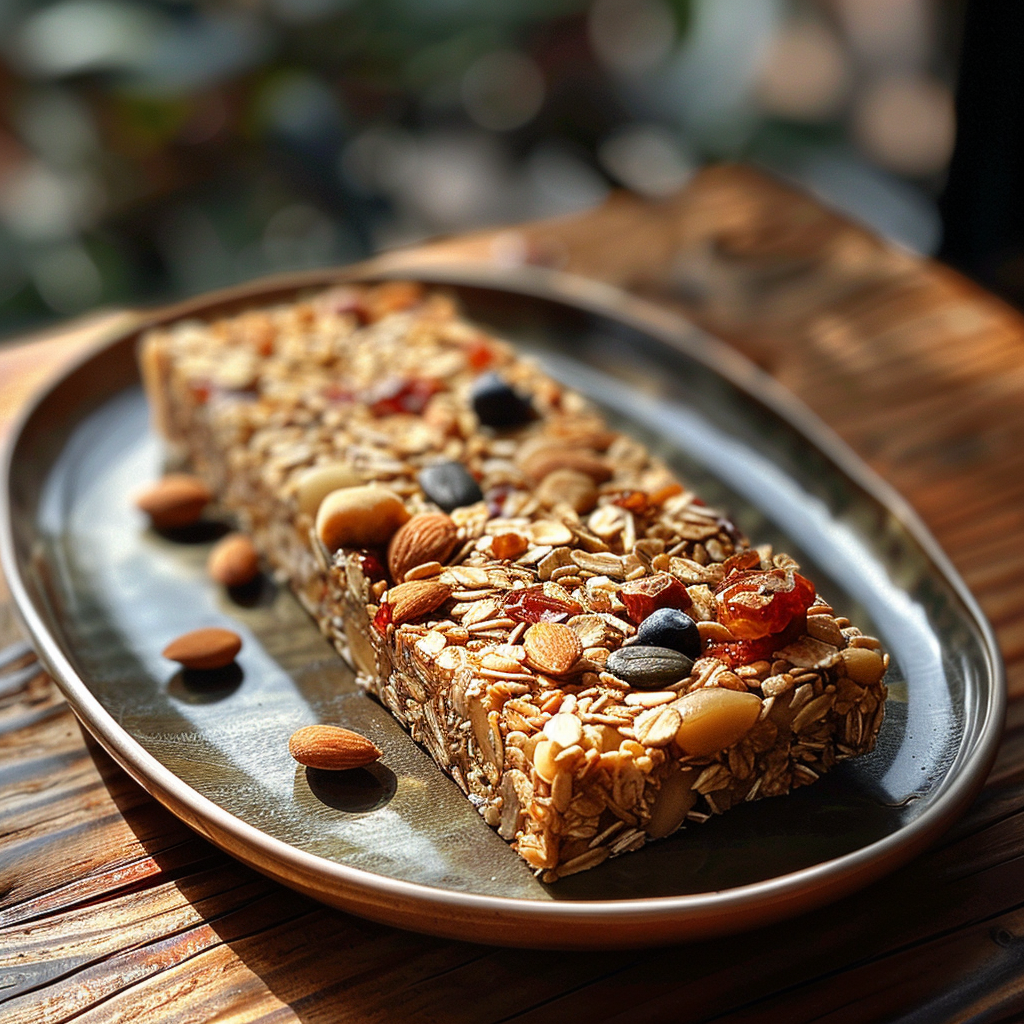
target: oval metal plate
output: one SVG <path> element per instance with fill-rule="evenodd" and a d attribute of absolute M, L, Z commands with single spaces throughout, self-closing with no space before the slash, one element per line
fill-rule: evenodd
<path fill-rule="evenodd" d="M 1004 715 L 1003 668 L 990 630 L 967 590 L 914 514 L 827 429 L 774 382 L 733 352 L 661 311 L 600 285 L 541 271 L 510 273 L 472 267 L 424 271 L 419 279 L 451 288 L 470 317 L 534 354 L 558 377 L 597 401 L 614 423 L 648 443 L 711 502 L 729 509 L 748 536 L 794 554 L 836 609 L 882 639 L 893 660 L 887 713 L 877 750 L 785 798 L 757 801 L 553 886 L 544 886 L 476 814 L 472 806 L 376 702 L 356 690 L 350 674 L 288 593 L 268 583 L 233 601 L 207 580 L 203 567 L 216 530 L 173 541 L 148 531 L 130 496 L 161 471 L 162 448 L 150 433 L 133 354 L 139 331 L 154 323 L 279 301 L 343 277 L 329 271 L 261 282 L 145 316 L 75 365 L 26 412 L 8 448 L 2 550 L 16 601 L 42 657 L 82 721 L 137 780 L 191 826 L 237 857 L 294 888 L 367 917 L 436 934 L 508 945 L 597 947 L 659 943 L 753 927 L 839 897 L 909 859 L 948 826 L 978 791 L 994 757 Z M 372 737 L 385 752 L 380 765 L 341 777 L 297 767 L 287 753 L 287 738 L 295 728 L 318 720 L 348 725 Z M 246 639 L 238 670 L 207 682 L 176 671 L 158 654 L 169 637 L 214 623 L 236 628 Z"/>

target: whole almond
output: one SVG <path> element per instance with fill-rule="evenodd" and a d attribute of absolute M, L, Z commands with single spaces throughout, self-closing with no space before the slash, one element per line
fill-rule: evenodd
<path fill-rule="evenodd" d="M 208 573 L 214 581 L 226 587 L 239 587 L 251 582 L 259 574 L 259 558 L 257 550 L 249 537 L 240 533 L 231 533 L 220 540 L 211 551 L 207 564 Z"/>
<path fill-rule="evenodd" d="M 388 488 L 374 484 L 340 488 L 326 495 L 320 503 L 316 517 L 315 529 L 320 541 L 332 552 L 342 547 L 377 547 L 388 543 L 394 534 L 410 517 L 401 498 Z"/>
<path fill-rule="evenodd" d="M 318 724 L 302 728 L 293 733 L 289 741 L 289 750 L 293 758 L 304 766 L 328 770 L 343 770 L 362 767 L 371 763 L 381 757 L 381 751 L 372 741 L 358 733 L 340 727 Z"/>
<path fill-rule="evenodd" d="M 403 583 L 390 589 L 387 594 L 387 602 L 391 610 L 391 622 L 396 625 L 419 617 L 437 609 L 447 599 L 451 592 L 450 586 L 435 579 L 425 579 Z"/>
<path fill-rule="evenodd" d="M 583 648 L 580 638 L 574 630 L 564 624 L 548 622 L 538 622 L 528 628 L 523 638 L 527 664 L 540 671 L 554 675 L 561 675 L 569 672 L 582 656 Z"/>
<path fill-rule="evenodd" d="M 211 491 L 201 479 L 190 474 L 169 474 L 135 497 L 135 506 L 148 515 L 154 527 L 161 529 L 173 529 L 190 525 L 198 521 L 205 507 L 213 497 Z"/>
<path fill-rule="evenodd" d="M 579 420 L 578 415 L 566 415 L 560 418 L 553 418 L 547 422 L 546 433 L 552 437 L 556 437 L 568 446 L 599 451 L 606 451 L 619 435 L 596 422 L 584 423 Z"/>
<path fill-rule="evenodd" d="M 179 663 L 187 669 L 206 670 L 222 668 L 234 661 L 242 646 L 242 639 L 231 630 L 217 627 L 206 627 L 181 635 L 166 646 L 162 652 L 163 657 Z"/>
<path fill-rule="evenodd" d="M 387 555 L 388 567 L 392 577 L 396 583 L 401 583 L 409 569 L 430 562 L 444 562 L 455 546 L 458 527 L 446 513 L 427 513 L 414 516 L 397 530 L 390 542 Z"/>
<path fill-rule="evenodd" d="M 607 463 L 593 452 L 583 448 L 573 447 L 562 444 L 552 444 L 534 448 L 521 460 L 520 467 L 527 476 L 537 482 L 556 470 L 567 469 L 584 474 L 597 484 L 603 483 L 611 478 L 612 472 Z"/>

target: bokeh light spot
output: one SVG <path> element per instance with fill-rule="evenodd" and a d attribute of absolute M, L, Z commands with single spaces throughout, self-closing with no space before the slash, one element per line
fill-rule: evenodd
<path fill-rule="evenodd" d="M 461 90 L 462 101 L 468 114 L 479 126 L 492 131 L 509 131 L 522 127 L 534 118 L 543 104 L 545 89 L 543 75 L 533 60 L 524 54 L 509 50 L 491 52 L 479 58 L 468 69 L 462 79 Z"/>
<path fill-rule="evenodd" d="M 951 154 L 955 136 L 955 114 L 952 94 L 948 87 L 931 78 L 921 77 L 894 77 L 881 80 L 865 91 L 858 101 L 855 113 L 855 132 L 858 140 L 868 155 L 882 167 L 907 176 L 926 175 L 940 171 L 947 163 Z"/>

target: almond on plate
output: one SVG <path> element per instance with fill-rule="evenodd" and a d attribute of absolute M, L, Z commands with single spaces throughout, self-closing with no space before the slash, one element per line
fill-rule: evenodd
<path fill-rule="evenodd" d="M 230 630 L 218 627 L 206 627 L 181 635 L 166 646 L 162 652 L 163 657 L 180 664 L 187 669 L 205 670 L 222 668 L 234 661 L 242 646 L 242 640 L 237 634 Z"/>
<path fill-rule="evenodd" d="M 169 474 L 135 497 L 135 506 L 148 515 L 154 527 L 161 529 L 172 529 L 191 525 L 199 520 L 205 507 L 212 500 L 212 492 L 200 478 L 187 474 Z"/>
<path fill-rule="evenodd" d="M 226 587 L 239 587 L 251 582 L 259 574 L 259 555 L 250 537 L 240 533 L 231 533 L 220 540 L 211 551 L 207 563 L 207 571 L 214 581 Z"/>
<path fill-rule="evenodd" d="M 381 751 L 372 741 L 358 733 L 336 726 L 317 724 L 302 728 L 293 733 L 289 741 L 289 751 L 295 760 L 307 767 L 329 770 L 343 770 L 366 766 L 381 757 Z"/>

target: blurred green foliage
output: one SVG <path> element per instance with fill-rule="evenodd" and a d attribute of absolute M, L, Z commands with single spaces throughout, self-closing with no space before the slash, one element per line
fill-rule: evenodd
<path fill-rule="evenodd" d="M 383 247 L 485 224 L 570 212 L 600 201 L 611 187 L 624 186 L 655 197 L 679 187 L 702 159 L 733 155 L 759 159 L 827 195 L 833 186 L 854 213 L 927 250 L 935 230 L 931 196 L 945 159 L 942 151 L 885 170 L 886 150 L 861 129 L 860 98 L 889 73 L 942 85 L 948 78 L 949 33 L 929 0 L 891 0 L 921 52 L 912 60 L 872 55 L 854 0 L 270 0 L 10 0 L 0 7 L 0 334 L 102 304 L 148 301 L 216 287 L 267 272 L 355 260 Z"/>

